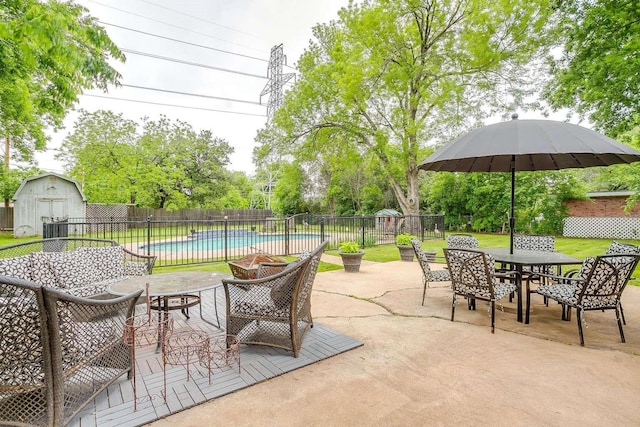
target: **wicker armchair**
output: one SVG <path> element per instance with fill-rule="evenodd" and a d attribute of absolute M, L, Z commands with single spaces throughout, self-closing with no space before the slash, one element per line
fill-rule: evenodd
<path fill-rule="evenodd" d="M 288 264 L 285 268 L 275 274 L 251 280 L 227 279 L 223 280 L 226 298 L 226 333 L 237 336 L 242 343 L 272 346 L 293 351 L 294 357 L 298 357 L 303 338 L 308 328 L 313 326 L 311 311 L 311 291 L 321 256 L 327 243 L 326 241 L 320 245 L 307 257 Z"/>
<path fill-rule="evenodd" d="M 454 320 L 456 296 L 460 295 L 470 299 L 484 300 L 490 302 L 491 308 L 491 330 L 494 334 L 495 324 L 495 302 L 516 291 L 515 278 L 516 272 L 496 273 L 494 260 L 491 256 L 477 250 L 444 248 L 444 252 L 450 272 L 453 294 L 451 321 Z M 510 280 L 503 282 L 497 279 Z"/>
<path fill-rule="evenodd" d="M 575 277 L 559 276 L 549 276 L 554 282 L 548 285 L 541 285 L 536 292 L 548 298 L 555 300 L 562 305 L 562 320 L 570 320 L 570 309 L 576 307 L 578 330 L 581 345 L 584 346 L 584 339 L 582 325 L 584 311 L 593 310 L 615 310 L 621 339 L 624 344 L 625 340 L 622 325 L 626 324 L 620 300 L 623 291 L 627 284 L 630 277 L 638 262 L 640 255 L 623 254 L 619 255 L 608 255 L 586 258 L 579 272 Z M 526 309 L 528 319 L 530 307 L 528 303 Z"/>
<path fill-rule="evenodd" d="M 37 425 L 58 426 L 65 425 L 88 403 L 98 394 L 123 374 L 130 372 L 132 365 L 129 349 L 123 344 L 124 321 L 133 313 L 136 301 L 142 292 L 108 300 L 100 300 L 77 297 L 21 279 L 0 276 L 0 425 Z"/>
<path fill-rule="evenodd" d="M 431 281 L 450 281 L 450 275 L 448 270 L 431 270 L 428 257 L 422 248 L 420 240 L 412 239 L 411 242 L 417 259 L 421 267 L 423 274 L 423 292 L 422 305 L 424 305 L 426 294 L 426 290 Z"/>

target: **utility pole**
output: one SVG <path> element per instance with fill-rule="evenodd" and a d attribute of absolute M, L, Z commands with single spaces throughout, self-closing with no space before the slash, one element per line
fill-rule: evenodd
<path fill-rule="evenodd" d="M 5 140 L 5 156 L 4 160 L 5 172 L 5 178 L 8 182 L 9 175 L 10 165 L 10 138 L 8 134 L 7 133 Z M 10 204 L 10 200 L 7 198 L 5 198 L 4 203 L 5 208 L 8 208 Z"/>

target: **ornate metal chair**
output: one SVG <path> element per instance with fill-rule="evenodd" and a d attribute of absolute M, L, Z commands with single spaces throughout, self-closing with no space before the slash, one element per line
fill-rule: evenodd
<path fill-rule="evenodd" d="M 281 271 L 265 277 L 250 280 L 232 279 L 223 280 L 226 299 L 226 333 L 237 337 L 243 343 L 278 347 L 293 351 L 294 357 L 298 357 L 304 335 L 313 324 L 311 312 L 311 291 L 321 256 L 327 243 L 323 242 L 306 258 L 290 263 Z"/>
<path fill-rule="evenodd" d="M 549 235 L 514 235 L 514 249 L 549 252 L 555 251 L 555 236 Z M 543 273 L 547 275 L 557 274 L 558 270 L 553 266 L 532 266 L 526 267 L 523 271 L 523 280 L 526 284 L 526 297 L 530 304 L 531 293 L 535 293 L 535 289 L 531 291 L 531 282 L 536 280 L 539 284 L 547 276 L 541 276 L 537 273 Z M 527 319 L 524 323 L 528 323 Z M 544 303 L 547 303 L 546 298 Z"/>
<path fill-rule="evenodd" d="M 581 345 L 584 346 L 584 341 L 582 325 L 584 311 L 593 310 L 615 310 L 621 339 L 624 344 L 625 340 L 623 330 L 624 316 L 620 302 L 620 298 L 627 283 L 640 258 L 640 255 L 622 254 L 591 257 L 585 259 L 579 273 L 574 277 L 558 276 L 550 277 L 555 281 L 551 284 L 540 286 L 537 291 L 541 295 L 559 302 L 562 306 L 563 320 L 570 320 L 570 308 L 576 308 L 578 329 Z M 528 318 L 529 304 L 526 308 Z"/>
<path fill-rule="evenodd" d="M 446 238 L 447 247 L 451 248 L 468 249 L 474 249 L 478 248 L 478 242 L 476 238 L 471 235 L 467 234 L 448 234 Z"/>
<path fill-rule="evenodd" d="M 453 294 L 451 318 L 453 322 L 455 312 L 456 296 L 460 295 L 470 299 L 476 299 L 488 301 L 491 307 L 491 330 L 494 334 L 495 324 L 495 302 L 516 291 L 515 278 L 516 272 L 496 273 L 493 257 L 477 250 L 443 248 L 450 274 Z M 503 283 L 497 279 L 508 280 Z"/>
<path fill-rule="evenodd" d="M 423 292 L 422 305 L 424 305 L 426 294 L 426 290 L 431 281 L 443 281 L 445 282 L 450 281 L 450 275 L 448 270 L 431 270 L 428 256 L 422 248 L 420 240 L 412 239 L 411 243 L 415 252 L 418 261 L 422 269 L 423 275 Z"/>

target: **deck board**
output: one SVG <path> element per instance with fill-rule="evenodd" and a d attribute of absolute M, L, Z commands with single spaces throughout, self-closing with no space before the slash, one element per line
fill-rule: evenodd
<path fill-rule="evenodd" d="M 100 394 L 68 424 L 74 427 L 132 427 L 142 425 L 193 406 L 239 390 L 360 346 L 361 342 L 337 332 L 320 324 L 315 323 L 306 334 L 299 357 L 294 359 L 292 352 L 267 346 L 253 346 L 241 345 L 241 364 L 240 373 L 236 364 L 226 367 L 212 369 L 210 384 L 207 369 L 196 364 L 190 365 L 188 382 L 186 367 L 166 365 L 167 392 L 166 403 L 162 395 L 164 380 L 162 356 L 153 345 L 139 348 L 136 352 L 137 410 L 134 411 L 134 396 L 132 383 L 125 374 Z M 221 335 L 222 331 L 214 326 L 200 320 L 198 310 L 192 309 L 188 321 L 180 313 L 175 316 L 175 329 L 191 328 L 205 330 L 211 337 Z M 224 292 L 203 292 L 203 313 L 206 319 L 215 321 L 214 298 L 221 316 L 224 310 Z M 225 325 L 222 316 L 219 323 Z"/>

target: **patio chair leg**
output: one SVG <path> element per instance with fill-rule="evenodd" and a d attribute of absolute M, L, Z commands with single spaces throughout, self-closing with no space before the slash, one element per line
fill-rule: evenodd
<path fill-rule="evenodd" d="M 454 292 L 453 296 L 452 305 L 451 317 L 451 321 L 454 321 L 455 308 L 456 302 L 456 296 Z"/>
<path fill-rule="evenodd" d="M 423 291 L 422 306 L 424 306 L 424 303 L 426 295 L 426 291 L 428 284 L 429 283 L 425 280 L 423 280 Z"/>
<path fill-rule="evenodd" d="M 623 331 L 622 323 L 621 318 L 621 306 L 620 308 L 620 313 L 617 307 L 616 310 L 616 317 L 619 329 L 621 340 L 622 343 L 626 343 Z"/>
<path fill-rule="evenodd" d="M 621 302 L 620 304 L 619 302 L 619 307 L 622 321 L 623 325 L 626 325 L 626 321 L 624 315 L 624 313 Z"/>
<path fill-rule="evenodd" d="M 491 301 L 491 332 L 494 333 L 495 329 L 495 301 Z"/>
<path fill-rule="evenodd" d="M 577 313 L 576 317 L 578 326 L 578 330 L 580 339 L 580 342 L 581 346 L 584 346 L 584 341 L 582 324 L 583 316 L 583 310 L 579 308 L 577 308 Z"/>

